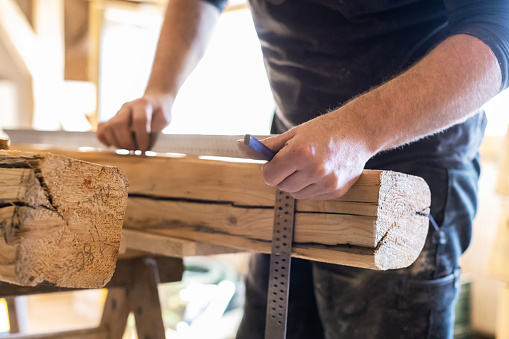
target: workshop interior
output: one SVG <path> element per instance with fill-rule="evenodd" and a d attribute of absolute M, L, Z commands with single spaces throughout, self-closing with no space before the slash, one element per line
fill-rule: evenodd
<path fill-rule="evenodd" d="M 84 135 L 83 148 L 101 148 L 93 136 L 99 122 L 112 118 L 122 105 L 141 96 L 147 83 L 157 44 L 167 0 L 0 0 L 0 123 L 1 139 L 9 140 L 13 150 L 17 140 L 49 140 L 56 143 L 52 148 L 64 147 L 68 137 L 70 147 L 79 148 L 70 140 L 75 134 Z M 215 140 L 228 140 L 234 149 L 236 136 L 253 135 L 268 136 L 275 105 L 263 61 L 261 49 L 246 0 L 229 0 L 212 34 L 207 52 L 181 88 L 172 110 L 172 124 L 164 130 L 160 141 L 166 145 L 182 139 L 185 144 L 194 135 L 204 148 L 211 147 Z M 492 338 L 509 339 L 509 121 L 509 93 L 505 90 L 484 106 L 488 119 L 485 137 L 480 149 L 482 169 L 479 185 L 479 206 L 474 222 L 472 243 L 461 259 L 461 292 L 455 307 L 454 338 Z M 181 338 L 233 339 L 242 317 L 249 252 L 225 248 L 224 243 L 200 247 L 191 239 L 179 243 L 158 238 L 155 231 L 139 237 L 152 246 L 177 246 L 183 258 L 182 275 L 174 279 L 162 271 L 155 275 L 163 281 L 155 289 L 160 305 L 160 314 L 166 338 Z M 108 312 L 108 288 L 79 288 L 79 290 L 40 292 L 22 289 L 0 299 L 0 338 L 12 335 L 27 336 L 39 333 L 75 333 L 71 338 L 80 338 L 79 330 L 100 327 L 102 314 Z M 135 237 L 143 231 L 133 226 L 120 239 L 119 253 L 142 253 L 142 246 Z M 126 315 L 123 339 L 138 338 L 134 309 Z M 142 261 L 134 254 L 125 257 L 149 272 L 160 258 Z M 133 197 L 142 209 L 147 194 L 140 193 Z M 188 149 L 184 148 L 167 156 L 177 158 Z M 141 284 L 139 277 L 126 284 Z M 117 154 L 136 155 L 118 149 Z M 120 294 L 117 300 L 128 300 Z M 213 138 L 200 140 L 200 135 Z M 129 188 L 138 186 L 134 180 Z"/>

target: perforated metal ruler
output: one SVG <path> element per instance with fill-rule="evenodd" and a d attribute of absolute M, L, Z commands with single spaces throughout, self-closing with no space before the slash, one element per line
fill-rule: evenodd
<path fill-rule="evenodd" d="M 290 194 L 277 189 L 276 193 L 274 211 L 274 221 L 270 265 L 267 301 L 267 305 L 265 335 L 265 339 L 282 339 L 286 338 L 286 328 L 290 278 L 291 258 L 291 249 L 293 238 L 295 207 L 295 200 Z M 246 156 L 251 158 L 270 161 L 275 153 L 254 137 L 250 135 L 246 135 L 242 143 L 239 143 L 239 147 Z"/>
<path fill-rule="evenodd" d="M 286 327 L 290 277 L 291 257 L 291 246 L 293 239 L 295 200 L 289 193 L 283 192 L 278 189 L 276 193 L 273 234 L 271 254 L 267 306 L 265 334 L 265 339 L 278 339 L 286 338 Z"/>

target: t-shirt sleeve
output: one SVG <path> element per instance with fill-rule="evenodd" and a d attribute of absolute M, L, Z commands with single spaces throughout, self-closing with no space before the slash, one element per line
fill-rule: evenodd
<path fill-rule="evenodd" d="M 221 13 L 223 11 L 225 6 L 227 2 L 227 0 L 202 0 L 209 3 L 216 7 Z"/>
<path fill-rule="evenodd" d="M 491 48 L 498 60 L 502 75 L 502 81 L 501 90 L 506 89 L 509 85 L 509 1 L 505 0 L 445 0 L 446 8 L 448 12 L 450 28 L 451 34 L 467 34 L 475 37 L 481 40 Z"/>

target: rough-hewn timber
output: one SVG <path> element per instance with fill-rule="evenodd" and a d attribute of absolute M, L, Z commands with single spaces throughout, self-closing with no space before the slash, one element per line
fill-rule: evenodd
<path fill-rule="evenodd" d="M 261 164 L 230 161 L 206 160 L 190 157 L 116 155 L 109 152 L 83 152 L 54 150 L 75 158 L 121 167 L 129 179 L 130 190 L 124 227 L 158 235 L 164 237 L 179 238 L 251 251 L 270 252 L 270 242 L 272 230 L 275 189 L 265 184 L 260 174 Z M 430 198 L 429 188 L 421 178 L 394 172 L 366 170 L 347 194 L 339 199 L 324 201 L 298 200 L 293 248 L 293 256 L 314 260 L 374 269 L 389 269 L 407 266 L 414 261 L 422 248 L 427 233 Z"/>
<path fill-rule="evenodd" d="M 108 282 L 114 272 L 119 246 L 123 221 L 127 200 L 127 178 L 118 168 L 85 162 L 47 153 L 32 152 L 0 151 L 0 280 L 21 285 L 34 286 L 40 284 L 47 284 L 65 287 L 101 287 Z"/>

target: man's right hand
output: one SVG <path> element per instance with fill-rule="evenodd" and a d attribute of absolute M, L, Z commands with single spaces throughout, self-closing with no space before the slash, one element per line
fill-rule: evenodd
<path fill-rule="evenodd" d="M 105 145 L 124 149 L 145 151 L 150 150 L 157 135 L 160 132 L 171 122 L 171 111 L 174 100 L 172 96 L 164 95 L 151 95 L 147 94 L 142 97 L 133 101 L 125 103 L 115 116 L 109 120 L 98 125 L 97 134 L 97 138 Z"/>

